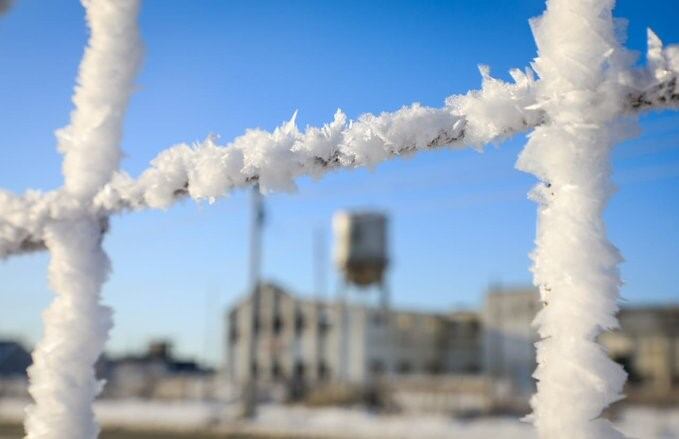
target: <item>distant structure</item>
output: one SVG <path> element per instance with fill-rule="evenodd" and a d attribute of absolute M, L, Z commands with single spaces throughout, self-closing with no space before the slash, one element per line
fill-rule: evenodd
<path fill-rule="evenodd" d="M 600 341 L 612 359 L 621 364 L 630 376 L 625 388 L 626 401 L 631 402 L 664 404 L 679 403 L 679 305 L 659 305 L 658 306 L 626 307 L 619 312 L 620 329 L 602 335 Z M 495 381 L 503 391 L 497 397 L 509 403 L 517 403 L 510 400 L 518 394 L 519 400 L 528 398 L 534 389 L 533 373 L 537 365 L 533 345 L 539 339 L 532 323 L 541 306 L 538 293 L 532 288 L 513 288 L 491 287 L 487 294 L 482 312 L 484 373 Z"/>
<path fill-rule="evenodd" d="M 27 369 L 33 361 L 28 350 L 20 342 L 13 340 L 0 340 L 0 398 L 5 397 L 28 397 L 28 392 Z"/>
<path fill-rule="evenodd" d="M 380 308 L 299 298 L 274 284 L 263 284 L 260 289 L 260 321 L 258 325 L 258 363 L 248 369 L 247 350 L 252 332 L 248 323 L 252 304 L 251 295 L 234 305 L 228 312 L 227 337 L 227 370 L 234 385 L 246 382 L 254 373 L 262 383 L 309 387 L 322 382 L 338 382 L 352 384 L 367 384 L 377 377 L 452 374 L 460 373 L 477 374 L 481 371 L 481 336 L 479 319 L 476 313 L 464 312 L 446 314 L 391 310 L 389 319 L 384 319 Z"/>
<path fill-rule="evenodd" d="M 26 370 L 32 362 L 30 352 L 19 342 L 12 340 L 0 340 L 0 377 L 24 377 L 26 374 Z"/>
<path fill-rule="evenodd" d="M 472 401 L 476 410 L 525 410 L 535 385 L 532 376 L 537 365 L 533 345 L 538 339 L 532 323 L 541 306 L 537 291 L 531 287 L 490 287 L 480 311 L 432 313 L 392 309 L 387 320 L 379 307 L 303 298 L 297 296 L 275 284 L 265 283 L 260 286 L 260 304 L 258 325 L 257 362 L 248 368 L 248 348 L 252 334 L 249 318 L 252 304 L 250 295 L 235 303 L 227 312 L 226 372 L 231 383 L 237 386 L 256 376 L 262 392 L 285 389 L 287 395 L 296 398 L 309 389 L 335 384 L 347 386 L 369 386 L 377 381 L 390 383 L 396 400 L 405 406 L 450 410 L 463 400 Z M 630 375 L 627 393 L 629 401 L 655 403 L 679 403 L 679 306 L 624 308 L 620 313 L 621 329 L 602 337 L 601 341 L 613 359 L 623 364 Z"/>
<path fill-rule="evenodd" d="M 350 212 L 342 211 L 335 214 L 333 218 L 333 228 L 335 236 L 335 261 L 346 282 L 360 286 L 381 285 L 384 280 L 384 274 L 389 262 L 387 246 L 387 217 L 383 213 L 371 212 Z"/>
<path fill-rule="evenodd" d="M 166 341 L 152 341 L 142 355 L 127 355 L 120 357 L 101 356 L 95 366 L 97 377 L 106 381 L 101 397 L 106 398 L 132 398 L 174 400 L 189 399 L 207 399 L 217 396 L 216 376 L 211 369 L 205 368 L 191 360 L 179 359 L 173 355 L 171 342 Z M 28 390 L 27 369 L 32 362 L 29 351 L 18 342 L 10 340 L 0 340 L 0 397 L 29 398 Z"/>
<path fill-rule="evenodd" d="M 251 301 L 255 304 L 250 309 L 249 323 L 251 336 L 247 351 L 248 363 L 250 368 L 256 368 L 258 348 L 257 350 L 259 332 L 257 328 L 261 319 L 258 313 L 261 307 L 260 290 L 260 282 L 262 258 L 262 241 L 266 215 L 263 198 L 257 182 L 252 188 L 252 211 L 250 241 L 249 282 L 249 288 L 252 292 Z M 242 383 L 241 394 L 241 418 L 253 418 L 256 414 L 258 398 L 257 379 L 257 373 L 252 373 L 248 381 Z"/>
<path fill-rule="evenodd" d="M 532 323 L 541 306 L 537 290 L 531 287 L 519 287 L 505 288 L 493 285 L 487 292 L 481 314 L 483 338 L 483 369 L 485 374 L 498 382 L 504 384 L 504 398 L 517 398 L 524 401 L 536 391 L 532 375 L 536 366 L 535 348 L 534 343 L 539 339 Z"/>
<path fill-rule="evenodd" d="M 679 403 L 679 306 L 669 306 L 657 305 L 622 309 L 619 314 L 621 329 L 602 335 L 601 342 L 606 348 L 613 359 L 624 366 L 629 375 L 626 392 L 628 400 L 635 402 L 652 402 Z"/>
<path fill-rule="evenodd" d="M 101 396 L 112 398 L 138 398 L 174 400 L 179 399 L 203 399 L 211 396 L 211 382 L 214 378 L 211 370 L 202 367 L 192 360 L 177 359 L 172 352 L 172 344 L 167 341 L 154 341 L 149 344 L 146 352 L 140 355 L 129 355 L 117 358 L 107 359 L 99 367 L 101 374 L 108 382 Z"/>
<path fill-rule="evenodd" d="M 373 351 L 374 370 L 370 373 L 365 373 L 365 364 L 361 364 L 361 349 L 357 353 L 352 337 L 363 338 L 362 334 L 356 334 L 357 328 L 367 328 L 366 335 L 368 341 L 379 340 L 379 349 L 383 352 L 391 352 L 397 349 L 390 331 L 393 324 L 389 308 L 389 291 L 385 276 L 389 260 L 387 244 L 387 218 L 384 213 L 371 211 L 338 211 L 333 218 L 333 227 L 335 240 L 334 259 L 342 279 L 338 291 L 338 305 L 335 310 L 338 349 L 337 354 L 339 358 L 337 376 L 346 381 L 356 381 L 357 367 L 365 386 L 376 389 L 378 379 L 384 366 L 379 354 Z M 365 296 L 371 286 L 378 288 L 380 309 L 369 311 L 365 307 L 363 314 L 357 313 L 357 308 L 351 304 L 352 287 L 357 287 L 360 295 Z M 369 343 L 375 351 L 376 347 L 374 343 Z M 375 314 L 366 318 L 367 313 Z M 365 321 L 373 323 L 366 326 Z"/>

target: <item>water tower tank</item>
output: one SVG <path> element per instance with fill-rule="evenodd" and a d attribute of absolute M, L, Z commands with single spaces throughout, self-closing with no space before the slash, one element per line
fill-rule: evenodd
<path fill-rule="evenodd" d="M 333 226 L 335 237 L 335 262 L 347 281 L 360 286 L 365 286 L 376 283 L 381 283 L 388 262 L 387 249 L 387 235 L 386 231 L 387 219 L 384 214 L 372 212 L 337 212 L 333 219 Z"/>

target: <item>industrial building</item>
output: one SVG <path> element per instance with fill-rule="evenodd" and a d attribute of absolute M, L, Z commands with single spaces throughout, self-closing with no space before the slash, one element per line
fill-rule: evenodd
<path fill-rule="evenodd" d="M 620 329 L 601 334 L 600 341 L 611 358 L 623 366 L 629 377 L 625 390 L 626 400 L 633 402 L 670 403 L 679 402 L 679 306 L 673 305 L 623 307 L 618 314 Z M 489 288 L 482 313 L 484 365 L 484 372 L 498 383 L 504 383 L 509 395 L 529 396 L 535 390 L 532 374 L 536 366 L 535 346 L 538 336 L 532 323 L 541 306 L 538 293 L 534 289 L 518 288 Z"/>
<path fill-rule="evenodd" d="M 532 323 L 541 306 L 536 289 L 528 287 L 511 287 L 491 286 L 486 294 L 481 312 L 481 318 L 483 329 L 483 357 L 484 373 L 498 383 L 502 383 L 501 386 L 507 398 L 511 397 L 526 400 L 535 390 L 535 384 L 532 375 L 536 365 L 535 342 L 539 339 Z"/>
<path fill-rule="evenodd" d="M 251 295 L 236 303 L 228 312 L 227 373 L 232 385 L 243 386 L 254 373 L 263 388 L 277 384 L 291 388 L 312 388 L 320 383 L 334 383 L 368 386 L 379 380 L 395 383 L 404 401 L 427 387 L 427 398 L 432 399 L 434 393 L 445 393 L 454 400 L 456 393 L 477 389 L 477 396 L 492 400 L 495 406 L 525 408 L 536 386 L 532 375 L 536 367 L 535 346 L 538 337 L 532 322 L 541 305 L 537 291 L 531 287 L 514 288 L 490 287 L 480 312 L 430 313 L 391 309 L 386 313 L 382 307 L 322 301 L 298 297 L 274 284 L 262 284 L 255 362 L 248 367 L 248 349 L 251 333 Z M 631 401 L 660 403 L 679 401 L 679 306 L 624 308 L 619 315 L 622 329 L 602 335 L 601 341 L 612 357 L 623 365 L 631 376 L 626 393 Z"/>
<path fill-rule="evenodd" d="M 475 388 L 501 406 L 526 408 L 530 397 L 535 391 L 536 343 L 539 339 L 533 322 L 542 306 L 537 289 L 530 287 L 509 288 L 498 286 L 490 287 L 479 312 L 449 312 L 425 313 L 393 309 L 390 304 L 386 272 L 391 260 L 388 250 L 388 218 L 384 213 L 372 211 L 339 211 L 333 219 L 335 265 L 342 278 L 337 301 L 324 301 L 300 298 L 275 285 L 263 283 L 259 278 L 259 253 L 262 205 L 255 196 L 251 294 L 234 305 L 228 312 L 226 358 L 226 372 L 231 383 L 246 390 L 251 409 L 258 387 L 266 389 L 278 383 L 297 392 L 323 382 L 371 386 L 376 382 L 405 383 L 401 388 L 429 388 L 433 392 L 446 388 L 461 390 Z M 652 399 L 679 400 L 679 308 L 656 307 L 623 309 L 620 314 L 621 330 L 603 334 L 600 341 L 613 358 L 623 364 L 630 376 L 628 391 L 633 399 L 640 395 Z M 368 291 L 379 290 L 378 300 L 364 300 Z M 363 297 L 360 301 L 352 300 L 349 292 L 354 287 Z M 418 395 L 413 399 L 436 399 L 443 395 Z M 322 255 L 316 255 L 315 260 L 322 261 Z"/>
<path fill-rule="evenodd" d="M 30 352 L 20 343 L 18 341 L 10 340 L 4 340 L 0 339 L 0 377 L 25 376 L 27 367 L 32 363 Z"/>
<path fill-rule="evenodd" d="M 248 366 L 247 362 L 253 327 L 250 323 L 252 294 L 238 303 L 228 311 L 227 371 L 233 384 L 245 384 L 254 373 L 260 382 L 292 383 L 296 381 L 309 385 L 325 381 L 366 384 L 379 377 L 401 375 L 472 374 L 481 371 L 481 336 L 479 319 L 476 313 L 460 312 L 448 314 L 393 310 L 341 302 L 325 302 L 297 297 L 273 284 L 262 284 L 260 290 L 260 320 L 254 327 L 257 332 L 255 363 Z"/>
<path fill-rule="evenodd" d="M 674 403 L 679 402 L 679 306 L 656 305 L 631 308 L 624 308 L 619 312 L 620 329 L 603 335 L 600 339 L 612 358 L 625 367 L 629 376 L 626 392 L 629 399 L 636 402 Z"/>
<path fill-rule="evenodd" d="M 172 345 L 169 341 L 160 340 L 150 342 L 145 352 L 139 355 L 127 355 L 115 358 L 106 357 L 100 361 L 97 368 L 100 376 L 110 384 L 103 389 L 102 398 L 141 398 L 175 400 L 182 399 L 199 399 L 210 397 L 214 392 L 214 378 L 211 370 L 204 368 L 193 360 L 176 358 L 172 351 Z"/>

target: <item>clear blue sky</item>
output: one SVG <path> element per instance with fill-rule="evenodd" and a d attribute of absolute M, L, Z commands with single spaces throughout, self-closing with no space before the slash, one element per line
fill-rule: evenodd
<path fill-rule="evenodd" d="M 299 125 L 323 123 L 340 107 L 353 118 L 364 112 L 390 111 L 414 101 L 439 107 L 447 96 L 480 87 L 477 63 L 489 64 L 495 75 L 506 78 L 508 68 L 526 66 L 536 54 L 527 19 L 540 14 L 545 4 L 540 0 L 406 1 L 278 2 L 280 1 L 145 1 L 140 21 L 147 55 L 126 122 L 123 168 L 136 176 L 159 151 L 178 142 L 200 140 L 213 132 L 227 141 L 250 127 L 272 128 L 299 109 Z M 376 169 L 335 173 L 318 182 L 303 179 L 298 193 L 273 195 L 268 199 L 269 221 L 265 239 L 264 274 L 304 294 L 313 293 L 312 230 L 320 225 L 328 232 L 332 213 L 339 208 L 375 207 L 390 212 L 393 265 L 389 277 L 396 305 L 443 310 L 458 306 L 477 307 L 489 282 L 530 283 L 528 255 L 534 240 L 535 206 L 525 198 L 535 179 L 512 168 L 525 139 L 518 138 L 481 152 L 445 150 L 384 164 Z M 115 218 L 105 244 L 115 269 L 105 289 L 105 301 L 114 307 L 116 325 L 109 344 L 111 351 L 138 350 L 152 337 L 172 337 L 181 353 L 217 360 L 221 351 L 221 309 L 244 292 L 247 281 L 248 198 L 242 191 L 211 206 L 185 202 L 165 212 L 146 212 Z M 28 188 L 50 189 L 61 185 L 60 158 L 55 149 L 54 130 L 67 124 L 74 78 L 87 35 L 80 3 L 70 0 L 22 0 L 0 23 L 0 187 L 20 192 Z M 679 114 L 661 113 L 642 118 L 643 135 L 620 146 L 615 155 L 615 179 L 620 189 L 607 211 L 611 238 L 625 255 L 623 298 L 631 303 L 679 301 Z M 41 334 L 40 315 L 51 299 L 46 278 L 47 254 L 37 254 L 0 262 L 0 336 L 18 336 L 32 344 Z M 616 15 L 630 18 L 629 46 L 645 50 L 645 28 L 650 25 L 667 43 L 679 42 L 676 0 L 619 0 Z M 336 278 L 330 265 L 329 291 L 335 291 Z"/>

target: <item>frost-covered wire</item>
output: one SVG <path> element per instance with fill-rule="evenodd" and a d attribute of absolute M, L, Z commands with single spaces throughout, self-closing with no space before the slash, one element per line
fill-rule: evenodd
<path fill-rule="evenodd" d="M 87 12 L 87 22 L 91 29 L 89 44 L 82 59 L 73 100 L 74 106 L 69 125 L 57 132 L 58 148 L 64 155 L 63 169 L 65 190 L 79 198 L 89 199 L 105 184 L 109 182 L 114 171 L 118 169 L 122 153 L 120 147 L 124 114 L 133 89 L 133 82 L 140 63 L 142 53 L 136 18 L 137 0 L 125 0 L 118 2 L 95 0 L 82 0 Z"/>
<path fill-rule="evenodd" d="M 181 144 L 163 152 L 152 161 L 151 167 L 135 180 L 124 173 L 118 173 L 95 199 L 95 203 L 109 213 L 128 208 L 167 207 L 177 199 L 187 195 L 195 199 L 214 199 L 238 187 L 258 181 L 263 191 L 292 190 L 297 177 L 304 175 L 318 177 L 333 169 L 372 166 L 388 159 L 444 146 L 453 147 L 477 146 L 499 141 L 543 124 L 547 117 L 535 96 L 537 87 L 531 71 L 511 70 L 512 84 L 491 77 L 487 67 L 482 66 L 483 88 L 461 96 L 450 96 L 443 108 L 429 108 L 414 104 L 391 113 L 366 114 L 352 122 L 339 109 L 330 123 L 300 131 L 295 124 L 295 116 L 272 132 L 259 129 L 250 130 L 229 144 L 220 146 L 213 137 L 195 145 Z M 679 107 L 679 88 L 676 83 L 679 72 L 679 50 L 673 46 L 663 50 L 659 39 L 649 39 L 648 67 L 626 75 L 622 72 L 614 81 L 624 90 L 623 105 L 615 108 L 625 114 L 634 114 L 644 110 Z"/>
<path fill-rule="evenodd" d="M 647 33 L 648 48 L 647 55 L 647 64 L 645 68 L 633 72 L 626 97 L 626 110 L 631 113 L 646 110 L 679 109 L 679 45 L 671 45 L 665 48 L 661 40 L 652 30 L 648 28 Z"/>
<path fill-rule="evenodd" d="M 250 130 L 227 145 L 219 145 L 212 136 L 197 144 L 180 144 L 161 153 L 152 161 L 150 168 L 135 179 L 123 172 L 115 172 L 108 183 L 95 195 L 92 203 L 78 203 L 63 190 L 44 193 L 30 191 L 20 197 L 0 190 L 0 258 L 23 252 L 44 249 L 44 227 L 50 221 L 71 218 L 83 209 L 100 218 L 103 224 L 107 216 L 127 209 L 166 208 L 179 199 L 190 196 L 197 200 L 211 199 L 228 194 L 232 189 L 258 182 L 263 190 L 291 190 L 298 176 L 308 175 L 318 178 L 331 170 L 374 165 L 393 158 L 442 147 L 480 147 L 489 142 L 496 142 L 533 127 L 543 120 L 543 111 L 531 108 L 535 83 L 531 75 L 516 71 L 512 72 L 515 82 L 506 83 L 490 77 L 486 68 L 481 68 L 484 79 L 482 89 L 460 96 L 449 97 L 443 108 L 431 108 L 415 104 L 378 115 L 366 114 L 353 121 L 338 109 L 332 121 L 320 127 L 308 127 L 303 131 L 297 128 L 294 117 L 271 132 L 259 129 Z"/>
<path fill-rule="evenodd" d="M 294 189 L 295 179 L 303 175 L 318 177 L 331 170 L 341 168 L 371 167 L 389 159 L 441 147 L 481 146 L 513 135 L 540 123 L 542 111 L 531 109 L 534 82 L 531 75 L 513 71 L 515 82 L 510 84 L 492 79 L 483 68 L 484 76 L 483 89 L 461 96 L 450 97 L 443 108 L 432 108 L 414 104 L 389 113 L 363 115 L 352 122 L 338 109 L 332 121 L 320 127 L 307 127 L 303 132 L 295 125 L 295 116 L 271 132 L 259 129 L 249 130 L 229 144 L 220 146 L 213 137 L 194 145 L 181 144 L 162 152 L 151 163 L 151 167 L 136 180 L 123 173 L 116 174 L 111 182 L 95 197 L 95 204 L 108 213 L 128 208 L 166 208 L 181 196 L 187 195 L 195 199 L 213 199 L 229 193 L 232 189 L 257 182 L 263 191 L 285 191 Z"/>
<path fill-rule="evenodd" d="M 543 16 L 533 20 L 532 26 L 539 53 L 533 65 L 540 78 L 536 103 L 546 112 L 547 122 L 533 131 L 516 165 L 519 169 L 536 175 L 541 181 L 531 193 L 531 198 L 539 204 L 536 249 L 532 255 L 534 279 L 544 304 L 535 321 L 541 339 L 537 344 L 537 392 L 531 403 L 533 410 L 532 420 L 541 439 L 611 439 L 625 437 L 601 417 L 603 410 L 611 403 L 620 399 L 626 375 L 621 366 L 611 360 L 597 340 L 602 331 L 617 328 L 618 294 L 621 283 L 618 267 L 622 256 L 608 240 L 603 215 L 608 200 L 613 192 L 611 176 L 611 153 L 615 144 L 629 131 L 624 124 L 633 122 L 620 116 L 625 110 L 628 90 L 621 81 L 631 70 L 629 53 L 619 44 L 612 15 L 613 0 L 549 0 Z"/>
<path fill-rule="evenodd" d="M 136 179 L 122 172 L 116 172 L 94 198 L 93 213 L 103 216 L 127 209 L 170 206 L 174 201 L 189 196 L 198 199 L 212 199 L 226 194 L 234 188 L 250 184 L 260 179 L 263 187 L 269 190 L 288 190 L 294 187 L 294 178 L 303 175 L 318 177 L 331 170 L 374 165 L 384 160 L 441 147 L 481 146 L 489 142 L 497 142 L 521 132 L 526 132 L 544 123 L 547 116 L 535 98 L 536 82 L 530 72 L 511 71 L 515 82 L 509 84 L 491 77 L 486 67 L 482 67 L 483 88 L 461 96 L 450 96 L 442 108 L 429 108 L 414 104 L 392 113 L 362 116 L 351 122 L 339 109 L 332 122 L 320 127 L 309 127 L 302 131 L 290 120 L 271 132 L 259 129 L 250 130 L 229 144 L 220 146 L 214 137 L 195 144 L 180 144 L 161 153 L 153 160 L 149 169 Z M 620 75 L 617 79 L 624 91 L 623 113 L 631 115 L 650 110 L 679 108 L 679 46 L 663 47 L 659 39 L 649 29 L 649 48 L 647 65 Z M 64 198 L 55 191 L 44 194 L 44 201 L 36 190 L 19 196 L 0 190 L 0 259 L 12 254 L 44 249 L 43 228 L 47 220 L 64 216 Z"/>
<path fill-rule="evenodd" d="M 68 126 L 57 132 L 59 149 L 64 155 L 64 188 L 41 196 L 33 191 L 21 199 L 5 193 L 0 194 L 2 220 L 0 224 L 0 256 L 23 246 L 34 247 L 43 241 L 50 252 L 49 284 L 57 296 L 43 315 L 44 333 L 33 353 L 33 364 L 28 368 L 30 394 L 34 403 L 27 408 L 25 424 L 27 439 L 95 439 L 99 430 L 91 405 L 104 384 L 96 378 L 94 365 L 103 351 L 112 324 L 110 308 L 101 304 L 100 292 L 109 272 L 109 261 L 101 246 L 102 237 L 107 218 L 97 215 L 91 200 L 111 178 L 119 163 L 123 120 L 141 53 L 137 24 L 138 0 L 83 0 L 91 35 L 81 63 L 73 102 L 75 107 Z"/>

